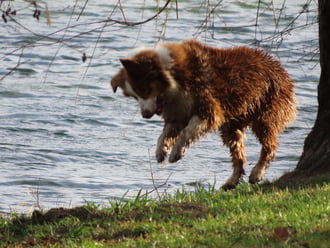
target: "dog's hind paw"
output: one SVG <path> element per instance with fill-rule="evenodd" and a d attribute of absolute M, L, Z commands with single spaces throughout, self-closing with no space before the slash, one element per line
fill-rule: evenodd
<path fill-rule="evenodd" d="M 230 183 L 225 183 L 225 184 L 221 186 L 221 190 L 222 189 L 225 191 L 231 190 L 235 188 L 236 186 L 236 184 Z"/>
<path fill-rule="evenodd" d="M 252 170 L 250 175 L 249 178 L 249 183 L 254 184 L 255 184 L 263 180 L 265 173 L 265 169 L 263 168 L 261 168 L 257 166 L 255 166 Z"/>

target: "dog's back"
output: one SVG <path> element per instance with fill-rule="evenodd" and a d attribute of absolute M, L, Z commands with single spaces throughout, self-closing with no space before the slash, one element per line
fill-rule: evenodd
<path fill-rule="evenodd" d="M 186 41 L 180 47 L 170 44 L 166 45 L 172 52 L 174 60 L 171 73 L 182 88 L 191 91 L 192 95 L 196 96 L 195 102 L 199 101 L 203 98 L 212 96 L 224 111 L 227 119 L 238 119 L 248 121 L 258 117 L 263 112 L 271 106 L 277 108 L 276 115 L 281 115 L 281 121 L 284 125 L 295 119 L 296 107 L 296 103 L 293 83 L 288 74 L 278 61 L 261 50 L 244 47 L 238 47 L 226 49 L 220 49 L 211 47 L 195 41 Z M 180 53 L 175 52 L 180 49 Z M 175 54 L 179 54 L 177 58 Z"/>

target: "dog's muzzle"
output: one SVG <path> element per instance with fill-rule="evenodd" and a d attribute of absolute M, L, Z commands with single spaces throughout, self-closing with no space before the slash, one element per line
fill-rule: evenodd
<path fill-rule="evenodd" d="M 160 96 L 157 97 L 152 99 L 142 100 L 139 99 L 139 101 L 141 109 L 141 114 L 143 118 L 150 119 L 154 114 L 161 115 L 163 110 L 164 102 Z"/>
<path fill-rule="evenodd" d="M 147 110 L 142 110 L 141 113 L 142 117 L 148 119 L 149 119 L 155 114 Z"/>

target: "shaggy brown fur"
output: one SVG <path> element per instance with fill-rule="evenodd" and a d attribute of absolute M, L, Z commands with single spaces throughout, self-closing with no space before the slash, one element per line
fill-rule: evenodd
<path fill-rule="evenodd" d="M 219 131 L 224 143 L 230 150 L 233 166 L 233 174 L 222 187 L 226 189 L 234 188 L 243 174 L 246 161 L 244 139 L 246 129 L 250 127 L 262 146 L 259 160 L 253 169 L 249 177 L 249 183 L 255 183 L 261 181 L 270 162 L 274 157 L 278 142 L 278 136 L 290 121 L 295 120 L 296 110 L 296 103 L 293 83 L 288 74 L 277 60 L 260 50 L 244 47 L 239 47 L 227 49 L 219 49 L 208 46 L 196 41 L 191 40 L 180 43 L 166 43 L 154 49 L 141 49 L 132 56 L 121 60 L 124 67 L 115 75 L 111 82 L 114 92 L 119 86 L 125 95 L 135 97 L 140 104 L 143 117 L 150 118 L 154 114 L 160 114 L 165 121 L 164 130 L 158 140 L 156 155 L 158 162 L 164 161 L 169 150 L 172 149 L 168 162 L 175 162 L 183 157 L 185 150 L 202 135 L 211 131 Z"/>

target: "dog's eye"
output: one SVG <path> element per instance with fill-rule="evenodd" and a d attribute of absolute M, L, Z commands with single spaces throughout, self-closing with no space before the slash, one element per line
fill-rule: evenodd
<path fill-rule="evenodd" d="M 141 89 L 139 93 L 138 94 L 141 98 L 145 99 L 149 98 L 151 94 L 151 90 L 149 89 Z"/>

